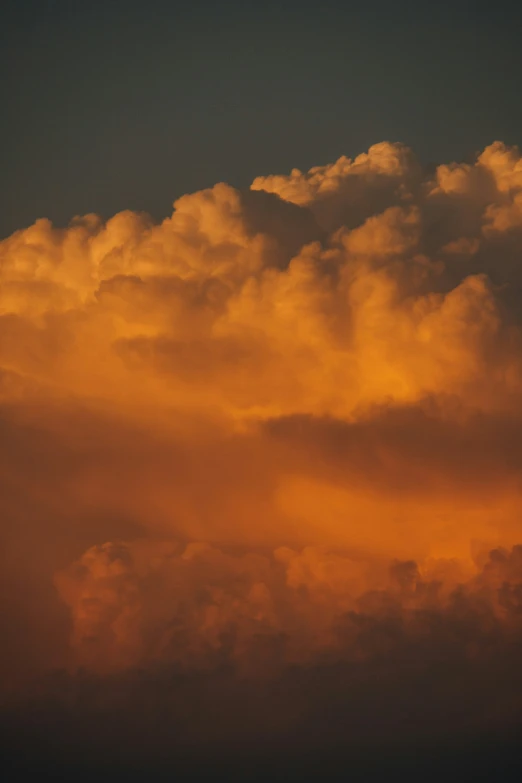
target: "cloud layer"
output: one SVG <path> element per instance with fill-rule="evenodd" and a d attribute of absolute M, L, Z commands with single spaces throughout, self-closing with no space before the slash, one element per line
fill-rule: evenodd
<path fill-rule="evenodd" d="M 302 172 L 257 178 L 247 192 L 222 184 L 176 200 L 172 216 L 156 226 L 148 216 L 124 211 L 104 223 L 94 214 L 76 218 L 63 230 L 44 219 L 0 242 L 0 459 L 4 608 L 12 633 L 3 654 L 3 677 L 12 697 L 51 670 L 62 669 L 74 683 L 78 669 L 131 695 L 137 671 L 174 671 L 194 683 L 195 699 L 206 681 L 241 698 L 262 683 L 279 682 L 287 696 L 265 702 L 249 733 L 272 724 L 274 737 L 286 734 L 274 718 L 278 712 L 298 731 L 325 738 L 319 714 L 335 702 L 342 719 L 332 735 L 337 742 L 355 718 L 347 704 L 382 698 L 383 726 L 361 717 L 359 736 L 392 731 L 392 677 L 440 683 L 441 702 L 424 730 L 442 726 L 453 703 L 463 703 L 457 673 L 466 661 L 472 684 L 481 680 L 482 725 L 512 725 L 522 706 L 521 692 L 506 683 L 493 687 L 498 665 L 513 673 L 522 638 L 521 480 L 522 454 L 522 160 L 518 151 L 495 141 L 470 164 L 450 163 L 427 173 L 408 148 L 385 142 L 356 157 Z M 186 718 L 191 742 L 217 735 Z M 305 678 L 308 706 L 295 696 L 298 678 Z M 234 736 L 243 707 L 222 724 Z M 471 718 L 456 712 L 448 725 L 462 728 Z M 340 671 L 339 702 L 329 678 Z M 383 675 L 382 695 L 373 678 L 377 670 Z"/>

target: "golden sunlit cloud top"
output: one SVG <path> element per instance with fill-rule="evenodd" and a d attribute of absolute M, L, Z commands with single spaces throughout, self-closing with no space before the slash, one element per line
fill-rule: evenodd
<path fill-rule="evenodd" d="M 451 395 L 471 406 L 503 408 L 520 388 L 519 332 L 501 313 L 506 288 L 517 281 L 516 257 L 522 221 L 522 163 L 517 152 L 497 143 L 486 149 L 475 164 L 440 166 L 432 177 L 424 176 L 412 153 L 400 145 L 381 143 L 354 159 L 285 176 L 259 177 L 247 193 L 222 185 L 178 199 L 172 217 L 155 226 L 146 216 L 124 211 L 104 223 L 93 214 L 75 219 L 67 229 L 55 229 L 44 219 L 4 240 L 0 245 L 2 337 L 0 358 L 7 383 L 43 384 L 47 389 L 132 403 L 208 408 L 233 419 L 266 418 L 300 413 L 352 419 L 359 408 L 374 404 L 414 403 L 429 395 Z"/>

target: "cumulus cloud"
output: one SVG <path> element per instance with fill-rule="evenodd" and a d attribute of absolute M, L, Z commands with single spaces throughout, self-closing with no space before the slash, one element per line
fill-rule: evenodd
<path fill-rule="evenodd" d="M 132 544 L 110 543 L 90 548 L 77 562 L 55 576 L 59 592 L 74 614 L 72 645 L 79 663 L 103 671 L 155 662 L 175 662 L 190 670 L 213 665 L 225 654 L 247 672 L 252 662 L 272 673 L 273 665 L 313 663 L 320 652 L 326 660 L 358 660 L 372 650 L 365 650 L 364 623 L 371 622 L 378 634 L 380 620 L 398 623 L 405 635 L 427 632 L 435 644 L 441 643 L 433 622 L 443 622 L 460 608 L 481 634 L 485 623 L 503 624 L 502 633 L 519 637 L 522 600 L 522 546 L 495 550 L 475 576 L 466 575 L 451 559 L 426 562 L 421 570 L 415 561 L 393 561 L 385 565 L 308 546 L 299 551 L 283 546 L 268 555 L 228 553 L 210 545 L 136 541 Z M 382 641 L 392 649 L 405 640 L 384 634 Z"/>
<path fill-rule="evenodd" d="M 61 669 L 74 689 L 78 670 L 131 694 L 137 671 L 176 671 L 184 682 L 213 683 L 241 697 L 262 682 L 278 682 L 288 696 L 263 702 L 251 736 L 280 714 L 306 734 L 319 728 L 317 714 L 333 703 L 350 724 L 349 696 L 366 680 L 382 669 L 386 692 L 394 672 L 420 671 L 426 688 L 445 657 L 454 665 L 435 724 L 443 722 L 461 664 L 490 682 L 500 661 L 513 671 L 512 651 L 520 645 L 522 403 L 522 270 L 522 162 L 519 152 L 496 141 L 471 164 L 449 163 L 427 174 L 410 150 L 399 144 L 379 143 L 363 155 L 301 172 L 257 178 L 246 192 L 224 184 L 177 199 L 172 216 L 157 225 L 146 215 L 123 211 L 105 223 L 95 215 L 77 217 L 63 230 L 44 219 L 0 242 L 0 429 L 3 607 L 13 632 L 2 656 L 4 683 L 15 693 L 51 669 Z M 508 725 L 522 704 L 503 686 L 493 711 L 494 688 L 482 689 L 484 709 Z M 306 732 L 295 692 L 301 677 L 311 702 Z M 387 690 L 382 714 L 392 715 L 393 698 Z M 341 697 L 327 682 L 340 671 Z M 239 731 L 240 706 L 229 732 Z M 371 734 L 370 720 L 359 730 Z"/>

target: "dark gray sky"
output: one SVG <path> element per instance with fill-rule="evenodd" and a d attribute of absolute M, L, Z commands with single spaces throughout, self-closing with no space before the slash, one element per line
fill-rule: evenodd
<path fill-rule="evenodd" d="M 511 143 L 522 143 L 522 13 L 514 2 L 470 0 L 447 2 L 291 2 L 147 1 L 8 0 L 0 13 L 3 121 L 0 130 L 0 164 L 3 204 L 0 214 L 0 237 L 45 215 L 61 226 L 75 215 L 95 211 L 106 217 L 124 208 L 149 211 L 157 218 L 167 215 L 176 196 L 224 181 L 237 186 L 247 186 L 254 176 L 327 163 L 344 154 L 352 156 L 385 139 L 410 144 L 425 163 L 467 158 L 496 138 Z"/>

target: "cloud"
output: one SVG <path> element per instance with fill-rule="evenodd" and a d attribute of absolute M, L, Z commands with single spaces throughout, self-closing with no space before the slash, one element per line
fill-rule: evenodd
<path fill-rule="evenodd" d="M 47 699 L 69 702 L 74 719 L 91 725 L 99 697 L 104 720 L 139 711 L 134 699 L 153 700 L 143 720 L 162 710 L 189 744 L 230 742 L 242 735 L 249 744 L 266 731 L 274 747 L 291 733 L 326 746 L 341 742 L 347 727 L 354 741 L 407 735 L 412 725 L 394 719 L 399 708 L 416 716 L 419 733 L 511 728 L 522 704 L 519 691 L 509 685 L 520 640 L 522 323 L 521 223 L 522 163 L 519 152 L 496 141 L 471 164 L 451 163 L 425 173 L 412 152 L 400 144 L 379 143 L 362 155 L 302 172 L 258 178 L 246 192 L 221 184 L 177 200 L 172 215 L 157 226 L 147 215 L 123 212 L 104 222 L 94 214 L 75 218 L 64 230 L 43 219 L 0 242 L 0 501 L 4 613 L 13 632 L 2 656 L 3 683 L 21 714 L 30 715 L 38 677 Z M 227 719 L 213 720 L 209 689 L 232 702 Z M 434 713 L 424 719 L 414 683 L 430 698 Z M 257 718 L 246 720 L 244 704 L 257 704 Z M 169 728 L 158 743 L 142 747 L 168 747 Z M 379 719 L 364 706 L 369 700 L 378 705 Z M 201 706 L 199 726 L 190 699 Z"/>
<path fill-rule="evenodd" d="M 367 625 L 393 653 L 404 644 L 417 643 L 417 634 L 427 634 L 434 646 L 446 643 L 444 626 L 461 616 L 464 625 L 456 630 L 464 636 L 494 630 L 500 644 L 505 637 L 519 638 L 522 601 L 522 547 L 492 550 L 474 575 L 467 574 L 454 562 L 440 558 L 419 566 L 415 561 L 378 562 L 356 555 L 349 556 L 310 546 L 297 550 L 283 546 L 270 553 L 228 552 L 208 544 L 136 541 L 131 544 L 108 543 L 90 548 L 78 561 L 56 575 L 55 580 L 60 595 L 71 608 L 74 619 L 72 645 L 77 664 L 103 672 L 157 663 L 174 663 L 188 670 L 214 668 L 220 660 L 231 661 L 248 675 L 263 675 L 290 664 L 311 665 L 318 660 L 351 662 L 382 654 L 366 636 Z M 483 655 L 470 636 L 460 653 L 473 657 Z M 389 635 L 388 623 L 401 632 Z"/>

